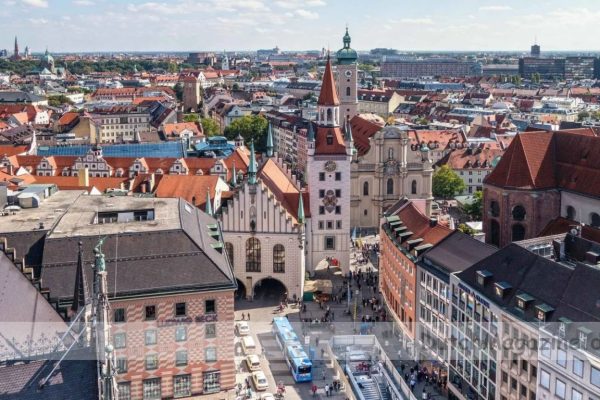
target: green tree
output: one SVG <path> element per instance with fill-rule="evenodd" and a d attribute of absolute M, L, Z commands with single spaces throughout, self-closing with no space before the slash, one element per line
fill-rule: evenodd
<path fill-rule="evenodd" d="M 170 62 L 168 65 L 168 72 L 171 73 L 177 73 L 178 71 L 178 67 L 176 63 Z"/>
<path fill-rule="evenodd" d="M 55 96 L 49 96 L 48 98 L 48 102 L 49 106 L 55 107 L 59 107 L 65 104 L 69 104 L 70 105 L 74 104 L 72 100 L 70 100 L 67 96 L 63 95 L 57 95 Z"/>
<path fill-rule="evenodd" d="M 474 236 L 475 232 L 476 233 L 474 229 L 463 223 L 464 224 L 459 224 L 458 228 L 457 229 L 463 233 L 467 234 L 471 236 Z"/>
<path fill-rule="evenodd" d="M 590 117 L 590 113 L 589 112 L 584 110 L 578 113 L 578 120 L 581 121 L 585 120 Z"/>
<path fill-rule="evenodd" d="M 240 89 L 239 85 L 236 81 L 236 83 L 233 83 L 232 88 L 233 91 L 239 91 Z"/>
<path fill-rule="evenodd" d="M 199 122 L 199 118 L 198 114 L 188 114 L 183 117 L 184 122 Z"/>
<path fill-rule="evenodd" d="M 473 201 L 469 204 L 465 204 L 463 207 L 464 212 L 473 220 L 477 221 L 482 219 L 483 195 L 483 191 L 476 191 L 473 195 Z"/>
<path fill-rule="evenodd" d="M 200 122 L 202 126 L 203 132 L 205 136 L 212 136 L 219 135 L 220 131 L 219 126 L 213 119 L 209 118 L 202 118 L 201 117 Z"/>
<path fill-rule="evenodd" d="M 450 199 L 465 190 L 466 186 L 461 178 L 448 166 L 444 165 L 434 173 L 432 181 L 432 190 L 435 197 L 446 199 Z"/>
<path fill-rule="evenodd" d="M 541 77 L 539 73 L 537 72 L 532 75 L 532 82 L 536 84 L 539 84 L 541 80 Z"/>
<path fill-rule="evenodd" d="M 247 144 L 253 139 L 256 151 L 264 151 L 266 148 L 266 136 L 268 128 L 268 122 L 266 118 L 258 115 L 248 115 L 235 119 L 230 125 L 225 128 L 224 133 L 229 140 L 234 140 L 238 134 L 241 134 Z"/>
<path fill-rule="evenodd" d="M 178 101 L 182 101 L 183 99 L 183 84 L 180 82 L 178 82 L 174 87 L 174 91 L 176 95 L 176 97 Z"/>

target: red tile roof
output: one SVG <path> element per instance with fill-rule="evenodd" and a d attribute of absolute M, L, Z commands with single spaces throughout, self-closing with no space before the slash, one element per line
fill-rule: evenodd
<path fill-rule="evenodd" d="M 202 206 L 206 201 L 206 194 L 208 188 L 211 199 L 213 199 L 215 194 L 215 189 L 219 178 L 218 176 L 200 175 L 195 176 L 181 175 L 163 175 L 156 187 L 155 196 L 165 198 L 183 198 L 188 202 L 197 206 Z"/>
<path fill-rule="evenodd" d="M 424 240 L 421 244 L 429 243 L 434 245 L 449 235 L 452 231 L 448 227 L 438 224 L 431 226 L 429 218 L 420 211 L 412 201 L 408 201 L 396 214 L 409 231 L 413 232 L 413 235 L 406 240 L 421 238 Z"/>
<path fill-rule="evenodd" d="M 370 150 L 370 143 L 369 139 L 376 133 L 382 129 L 383 125 L 363 118 L 358 115 L 353 117 L 350 121 L 354 143 L 354 145 L 358 152 L 358 156 L 364 156 Z"/>
<path fill-rule="evenodd" d="M 180 123 L 174 123 L 164 124 L 163 127 L 164 134 L 167 136 L 172 136 L 179 135 L 181 131 L 185 130 L 185 129 L 189 130 L 193 132 L 194 136 L 199 136 L 202 134 L 202 130 L 199 124 L 192 122 L 182 122 Z"/>
<path fill-rule="evenodd" d="M 499 163 L 486 179 L 484 183 L 500 187 L 527 189 L 536 189 L 559 188 L 598 197 L 600 193 L 600 156 L 600 137 L 595 135 L 594 131 L 585 128 L 562 131 L 548 132 L 528 132 L 519 134 L 513 141 Z"/>
<path fill-rule="evenodd" d="M 5 155 L 10 156 L 11 156 L 23 153 L 27 151 L 27 146 L 22 146 L 4 145 L 0 145 L 0 157 Z"/>
<path fill-rule="evenodd" d="M 560 234 L 569 232 L 569 229 L 574 226 L 579 225 L 581 226 L 581 236 L 586 239 L 599 243 L 600 243 L 600 229 L 593 227 L 589 225 L 582 225 L 578 222 L 561 217 L 558 217 L 548 223 L 538 236 L 542 237 Z"/>
<path fill-rule="evenodd" d="M 315 154 L 322 155 L 346 154 L 346 150 L 344 137 L 340 128 L 338 127 L 318 127 L 316 131 L 315 150 Z M 332 138 L 330 142 L 328 142 L 328 138 Z"/>
<path fill-rule="evenodd" d="M 329 57 L 328 57 L 324 74 L 320 92 L 318 100 L 318 105 L 331 106 L 338 106 L 340 103 L 338 98 L 333 74 Z"/>
<path fill-rule="evenodd" d="M 277 162 L 270 158 L 263 164 L 257 176 L 274 195 L 276 199 L 281 202 L 282 205 L 290 215 L 294 218 L 294 222 L 297 222 L 298 215 L 299 195 L 300 191 L 296 184 Z M 310 216 L 307 192 L 303 192 L 303 200 L 305 216 Z"/>
<path fill-rule="evenodd" d="M 108 189 L 120 189 L 122 183 L 127 187 L 126 182 L 130 179 L 126 177 L 119 178 L 113 177 L 90 177 L 88 187 L 80 186 L 78 177 L 68 176 L 34 176 L 35 183 L 46 184 L 52 183 L 57 185 L 60 190 L 71 190 L 94 187 L 101 192 L 104 192 Z"/>
<path fill-rule="evenodd" d="M 68 112 L 64 114 L 59 118 L 58 123 L 60 125 L 69 125 L 79 118 L 79 113 L 75 112 Z"/>
<path fill-rule="evenodd" d="M 439 161 L 439 165 L 447 165 L 454 169 L 491 169 L 492 161 L 497 157 L 502 155 L 503 152 L 496 143 L 492 148 L 488 147 L 471 149 L 472 148 L 462 149 L 456 149 L 450 152 Z"/>

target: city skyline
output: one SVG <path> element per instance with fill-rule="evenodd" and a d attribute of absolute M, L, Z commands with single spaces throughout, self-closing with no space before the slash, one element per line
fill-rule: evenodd
<path fill-rule="evenodd" d="M 566 9 L 564 2 L 535 0 L 522 4 L 516 0 L 498 1 L 463 0 L 456 4 L 425 1 L 418 4 L 400 5 L 391 0 L 383 0 L 367 10 L 360 1 L 318 0 L 233 0 L 225 3 L 215 0 L 153 2 L 137 0 L 122 4 L 112 0 L 4 0 L 0 15 L 6 22 L 0 28 L 0 48 L 11 49 L 15 34 L 22 48 L 27 45 L 35 52 L 42 52 L 47 48 L 55 52 L 141 51 L 248 50 L 278 46 L 284 50 L 303 50 L 340 47 L 344 26 L 349 24 L 353 47 L 360 50 L 378 47 L 396 48 L 402 51 L 527 51 L 536 38 L 543 51 L 594 51 L 600 49 L 594 38 L 600 34 L 600 29 L 594 22 L 600 18 L 600 11 L 595 11 L 593 0 L 573 0 Z"/>

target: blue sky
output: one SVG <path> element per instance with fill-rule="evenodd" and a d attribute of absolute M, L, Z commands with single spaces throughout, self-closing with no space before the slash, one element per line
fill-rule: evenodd
<path fill-rule="evenodd" d="M 284 50 L 319 49 L 323 47 L 340 48 L 345 24 L 349 24 L 353 47 L 360 50 L 378 47 L 390 47 L 406 50 L 527 50 L 536 36 L 543 50 L 600 50 L 600 0 L 594 0 L 343 0 L 5 0 L 0 0 L 0 48 L 12 49 L 14 36 L 18 35 L 21 48 L 28 44 L 34 52 L 43 51 L 47 46 L 52 51 L 123 51 L 132 50 L 147 51 L 232 50 L 271 48 L 277 45 Z"/>

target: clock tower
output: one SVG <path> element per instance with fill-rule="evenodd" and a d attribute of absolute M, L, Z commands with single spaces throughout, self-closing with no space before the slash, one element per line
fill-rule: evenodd
<path fill-rule="evenodd" d="M 331 63 L 328 56 L 318 101 L 317 118 L 315 126 L 310 123 L 307 141 L 308 152 L 307 173 L 311 215 L 306 234 L 307 242 L 307 270 L 312 273 L 318 265 L 328 259 L 335 259 L 344 272 L 349 271 L 350 215 L 350 168 L 353 151 L 353 144 L 349 126 L 344 132 L 341 127 L 340 101 L 336 89 Z"/>
<path fill-rule="evenodd" d="M 337 68 L 337 87 L 340 98 L 340 112 L 342 122 L 353 117 L 358 114 L 357 85 L 357 52 L 350 47 L 351 38 L 348 32 L 348 28 L 346 28 L 346 32 L 343 38 L 344 47 L 336 53 L 338 63 Z"/>

